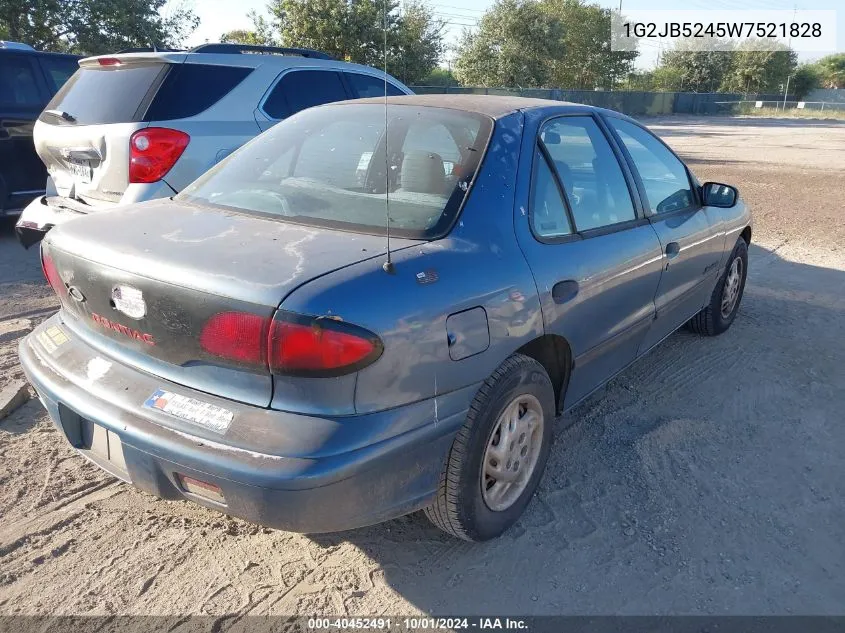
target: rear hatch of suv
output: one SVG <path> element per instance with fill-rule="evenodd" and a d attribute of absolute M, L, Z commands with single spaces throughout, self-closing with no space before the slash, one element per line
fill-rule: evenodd
<path fill-rule="evenodd" d="M 152 122 L 172 121 L 196 115 L 215 103 L 245 78 L 253 69 L 244 67 L 184 63 L 187 56 L 182 53 L 136 53 L 83 59 L 80 68 L 53 98 L 39 117 L 34 133 L 36 151 L 46 166 L 59 196 L 93 207 L 118 204 L 131 182 L 154 182 L 163 178 L 190 141 L 189 137 L 174 127 L 139 141 L 132 138 Z M 158 161 L 153 172 L 144 154 Z"/>

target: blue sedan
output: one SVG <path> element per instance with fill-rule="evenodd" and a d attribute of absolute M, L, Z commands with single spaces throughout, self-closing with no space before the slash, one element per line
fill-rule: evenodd
<path fill-rule="evenodd" d="M 48 234 L 42 245 L 43 272 L 61 301 L 61 310 L 29 335 L 19 346 L 22 365 L 57 427 L 80 453 L 118 478 L 165 499 L 185 499 L 265 525 L 305 533 L 361 527 L 423 508 L 433 523 L 458 538 L 483 541 L 500 535 L 521 516 L 539 483 L 549 455 L 553 421 L 683 325 L 707 337 L 727 331 L 737 314 L 746 278 L 752 217 L 733 186 L 699 182 L 671 149 L 641 124 L 621 114 L 581 105 L 530 99 L 471 96 L 409 96 L 348 102 L 308 109 L 278 124 L 224 160 L 173 199 L 146 202 L 64 223 Z"/>

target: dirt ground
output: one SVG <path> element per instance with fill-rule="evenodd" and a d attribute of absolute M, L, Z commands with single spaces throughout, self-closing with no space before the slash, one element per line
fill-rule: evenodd
<path fill-rule="evenodd" d="M 556 442 L 539 492 L 520 524 L 497 541 L 476 545 L 447 538 L 417 514 L 370 528 L 326 536 L 305 536 L 264 529 L 187 503 L 160 501 L 108 477 L 73 452 L 51 425 L 37 399 L 29 402 L 0 424 L 0 614 L 412 614 L 845 614 L 845 268 L 845 122 L 673 118 L 648 121 L 691 163 L 699 177 L 736 184 L 756 214 L 746 295 L 731 331 L 713 340 L 679 332 L 556 425 Z M 20 250 L 7 226 L 0 237 L 0 322 L 25 316 L 37 322 L 55 305 L 41 275 L 36 252 Z M 0 346 L 1 381 L 21 375 L 13 341 Z"/>

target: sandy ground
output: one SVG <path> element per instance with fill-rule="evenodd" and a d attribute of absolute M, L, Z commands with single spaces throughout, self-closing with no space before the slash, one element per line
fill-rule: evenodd
<path fill-rule="evenodd" d="M 699 177 L 738 184 L 757 218 L 746 296 L 733 328 L 714 340 L 679 332 L 556 426 L 556 441 L 540 491 L 520 524 L 496 542 L 474 545 L 447 538 L 418 515 L 347 533 L 310 537 L 265 529 L 185 503 L 160 501 L 110 478 L 71 452 L 35 399 L 0 424 L 0 614 L 407 614 L 412 613 L 635 614 L 845 614 L 845 424 L 845 222 L 845 123 L 676 118 L 649 122 L 692 163 Z M 0 321 L 27 315 L 37 322 L 53 304 L 40 272 L 36 253 L 19 250 L 7 227 L 0 237 Z M 13 343 L 0 347 L 3 382 L 20 374 Z"/>

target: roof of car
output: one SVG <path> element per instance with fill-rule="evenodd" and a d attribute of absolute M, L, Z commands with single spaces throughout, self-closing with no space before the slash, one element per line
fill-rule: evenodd
<path fill-rule="evenodd" d="M 428 94 L 391 97 L 387 97 L 388 104 L 407 105 L 414 105 L 447 108 L 482 114 L 497 119 L 518 110 L 555 106 L 569 106 L 581 108 L 590 108 L 590 106 L 562 101 L 510 96 L 466 94 Z M 339 103 L 384 103 L 384 97 L 372 97 L 361 99 L 345 101 Z"/>

